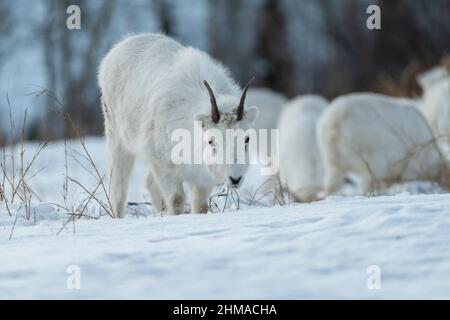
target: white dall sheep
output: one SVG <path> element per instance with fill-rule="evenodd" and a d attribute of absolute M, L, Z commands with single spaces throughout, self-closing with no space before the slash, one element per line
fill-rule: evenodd
<path fill-rule="evenodd" d="M 418 82 L 423 90 L 423 105 L 424 103 L 423 111 L 433 130 L 435 135 L 438 137 L 445 136 L 450 140 L 450 77 L 449 70 L 443 66 L 437 66 L 418 76 Z"/>
<path fill-rule="evenodd" d="M 136 157 L 142 158 L 148 165 L 147 184 L 155 209 L 162 212 L 164 204 L 169 214 L 184 213 L 185 195 L 183 189 L 183 182 L 187 182 L 191 189 L 193 201 L 191 212 L 207 212 L 207 198 L 212 188 L 218 184 L 226 183 L 233 187 L 238 187 L 242 182 L 247 169 L 247 164 L 220 164 L 220 159 L 218 164 L 174 164 L 171 154 L 176 143 L 170 138 L 176 129 L 186 129 L 194 137 L 194 120 L 200 121 L 204 140 L 201 144 L 203 154 L 209 154 L 213 159 L 223 149 L 223 155 L 235 159 L 236 148 L 226 145 L 225 140 L 215 139 L 216 135 L 207 133 L 214 129 L 226 136 L 225 129 L 248 129 L 256 118 L 258 111 L 256 107 L 248 108 L 244 111 L 245 96 L 250 82 L 242 92 L 226 68 L 202 51 L 189 47 L 185 47 L 168 37 L 157 34 L 144 34 L 127 38 L 114 46 L 102 61 L 99 72 L 99 83 L 102 93 L 102 103 L 105 120 L 105 131 L 107 142 L 112 208 L 116 216 L 123 217 L 128 179 Z"/>
<path fill-rule="evenodd" d="M 284 106 L 289 100 L 282 94 L 267 88 L 250 88 L 248 91 L 246 100 L 248 104 L 258 106 L 259 114 L 258 118 L 255 122 L 254 127 L 258 129 L 267 129 L 267 147 L 262 154 L 260 149 L 258 154 L 253 154 L 253 156 L 259 158 L 259 162 L 266 168 L 274 168 L 274 161 L 275 163 L 274 154 L 275 150 L 272 150 L 272 144 L 276 144 L 277 142 L 276 136 L 272 135 L 272 129 L 279 129 L 278 124 L 278 120 Z M 264 180 L 268 176 L 263 176 Z M 273 178 L 274 177 L 270 177 L 269 180 Z M 255 148 L 254 151 L 258 151 Z M 267 184 L 268 188 L 269 184 Z"/>
<path fill-rule="evenodd" d="M 398 181 L 427 180 L 445 183 L 447 165 L 434 140 L 430 127 L 420 112 L 409 103 L 404 100 L 377 94 L 368 94 L 362 93 L 345 95 L 334 100 L 323 114 L 318 123 L 318 132 L 319 144 L 325 170 L 324 187 L 327 194 L 337 191 L 341 188 L 345 180 L 350 174 L 354 174 L 361 179 L 362 194 L 370 193 L 377 184 L 384 185 Z"/>
<path fill-rule="evenodd" d="M 263 129 L 273 129 L 278 128 L 277 122 L 280 114 L 281 114 L 283 107 L 288 101 L 288 100 L 285 96 L 270 89 L 266 88 L 252 88 L 248 90 L 248 91 L 246 100 L 248 104 L 253 106 L 258 106 L 259 112 L 259 116 L 254 125 L 256 128 Z"/>
<path fill-rule="evenodd" d="M 280 131 L 279 145 L 277 149 L 279 162 L 279 173 L 280 181 L 283 187 L 288 189 L 290 193 L 294 196 L 295 200 L 301 202 L 308 202 L 317 200 L 317 194 L 322 189 L 323 173 L 323 167 L 316 135 L 316 127 L 318 120 L 328 104 L 328 101 L 323 97 L 315 95 L 306 95 L 295 98 L 286 104 L 280 117 L 278 124 Z"/>

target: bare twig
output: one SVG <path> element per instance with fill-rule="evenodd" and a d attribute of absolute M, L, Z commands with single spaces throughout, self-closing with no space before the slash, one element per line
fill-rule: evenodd
<path fill-rule="evenodd" d="M 87 158 L 88 158 L 90 164 L 94 170 L 97 178 L 101 186 L 107 200 L 109 208 L 109 210 L 106 209 L 107 213 L 113 218 L 116 217 L 112 204 L 109 194 L 106 187 L 104 183 L 104 177 L 100 173 L 85 144 L 84 137 L 82 136 L 80 131 L 76 125 L 73 121 L 69 114 L 65 113 L 65 118 L 69 123 L 73 129 L 75 131 L 78 138 Z"/>
<path fill-rule="evenodd" d="M 9 240 L 13 239 L 12 238 L 16 223 L 17 223 L 18 215 L 19 212 L 21 208 L 20 206 L 19 208 L 16 212 L 15 219 L 10 233 Z"/>
<path fill-rule="evenodd" d="M 239 194 L 238 194 L 236 189 L 232 188 L 232 189 L 229 188 L 224 185 L 221 190 L 215 193 L 209 197 L 208 202 L 208 209 L 213 213 L 220 212 L 224 212 L 226 208 L 228 200 L 228 197 L 231 197 L 233 200 L 237 210 L 239 210 L 240 206 L 240 199 Z M 215 200 L 217 198 L 223 198 L 221 197 L 225 197 L 224 201 L 224 205 L 223 205 L 221 210 L 219 206 Z"/>
<path fill-rule="evenodd" d="M 63 189 L 63 196 L 64 204 L 67 205 L 68 189 L 68 162 L 67 143 L 67 139 L 64 139 L 64 146 L 65 164 L 65 179 Z"/>
<path fill-rule="evenodd" d="M 11 185 L 14 186 L 15 184 L 15 159 L 14 152 L 15 154 L 14 147 L 14 132 L 13 134 L 14 128 L 14 120 L 13 122 L 11 103 L 9 97 L 7 93 L 6 98 L 9 111 L 9 125 L 10 131 L 9 133 L 10 137 L 11 167 L 12 176 L 11 177 Z M 14 200 L 14 193 L 12 189 L 11 200 L 12 203 Z"/>
<path fill-rule="evenodd" d="M 95 173 L 95 176 L 100 185 L 108 203 L 109 209 L 106 209 L 102 203 L 102 207 L 107 210 L 106 211 L 112 218 L 116 217 L 109 194 L 108 190 L 105 185 L 104 180 L 104 175 L 101 175 L 97 166 L 86 146 L 84 137 L 80 130 L 71 117 L 69 113 L 59 110 L 53 110 L 56 112 L 64 119 L 73 130 L 81 145 L 84 152 L 85 157 Z M 65 105 L 63 99 L 59 99 L 57 96 L 50 91 L 42 87 L 42 90 L 34 93 L 33 94 L 37 96 L 41 95 L 45 95 L 57 103 L 60 108 L 64 110 Z M 81 185 L 82 184 L 76 183 L 80 186 L 86 191 L 88 190 Z M 73 181 L 73 178 L 68 180 Z"/>

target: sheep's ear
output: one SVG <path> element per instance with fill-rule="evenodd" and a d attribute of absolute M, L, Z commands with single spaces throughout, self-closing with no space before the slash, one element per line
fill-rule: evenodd
<path fill-rule="evenodd" d="M 255 106 L 251 106 L 253 107 L 246 108 L 244 114 L 244 119 L 245 119 L 251 123 L 254 123 L 258 117 L 259 113 L 259 109 Z"/>
<path fill-rule="evenodd" d="M 211 115 L 209 114 L 198 114 L 194 117 L 194 121 L 199 122 L 199 123 L 203 129 L 204 128 L 209 127 L 209 125 L 211 122 Z"/>

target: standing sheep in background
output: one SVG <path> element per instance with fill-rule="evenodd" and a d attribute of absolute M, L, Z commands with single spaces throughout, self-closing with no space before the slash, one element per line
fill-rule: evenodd
<path fill-rule="evenodd" d="M 252 105 L 258 106 L 259 112 L 259 116 L 254 125 L 257 129 L 273 129 L 278 128 L 278 120 L 284 106 L 289 100 L 283 95 L 270 89 L 264 88 L 250 88 L 247 94 L 247 104 Z"/>
<path fill-rule="evenodd" d="M 272 150 L 272 139 L 274 144 L 278 143 L 276 136 L 272 135 L 271 129 L 279 129 L 278 124 L 278 120 L 285 104 L 288 102 L 288 99 L 282 94 L 267 88 L 250 88 L 247 94 L 247 100 L 248 104 L 258 106 L 259 114 L 258 118 L 255 122 L 254 127 L 258 129 L 267 129 L 267 140 L 265 153 L 259 149 L 257 154 L 253 154 L 252 156 L 258 158 L 262 166 L 266 168 L 273 168 L 275 163 L 278 161 L 274 158 L 275 154 L 275 150 Z M 268 179 L 260 173 L 262 179 L 267 181 L 263 183 L 268 187 L 273 185 L 271 183 L 267 183 L 275 177 L 269 176 Z M 261 140 L 260 143 L 264 143 Z"/>
<path fill-rule="evenodd" d="M 297 202 L 310 202 L 317 199 L 317 193 L 322 189 L 323 173 L 323 167 L 316 135 L 316 126 L 319 118 L 328 105 L 328 101 L 323 97 L 315 95 L 305 95 L 294 99 L 289 102 L 285 106 L 278 122 L 280 130 L 280 139 L 278 148 L 279 170 L 279 174 L 281 185 L 289 190 Z"/>
<path fill-rule="evenodd" d="M 169 214 L 179 214 L 184 212 L 185 195 L 183 189 L 183 182 L 187 182 L 192 192 L 192 212 L 208 212 L 207 199 L 211 190 L 215 185 L 226 183 L 233 187 L 240 187 L 247 169 L 247 164 L 173 164 L 171 153 L 175 144 L 170 137 L 176 129 L 187 129 L 193 138 L 194 121 L 200 121 L 205 141 L 201 147 L 204 154 L 209 154 L 214 159 L 218 149 L 223 150 L 223 155 L 235 159 L 237 149 L 205 133 L 206 129 L 214 129 L 222 133 L 224 138 L 226 129 L 248 129 L 257 117 L 257 107 L 248 108 L 244 111 L 245 98 L 249 83 L 242 93 L 239 87 L 231 77 L 228 70 L 205 53 L 190 47 L 185 47 L 165 36 L 156 34 L 145 34 L 130 37 L 115 45 L 102 61 L 99 72 L 99 82 L 102 92 L 102 103 L 105 120 L 105 130 L 107 141 L 109 174 L 111 186 L 111 197 L 114 215 L 123 218 L 128 180 L 136 157 L 142 158 L 149 166 L 147 177 L 147 183 L 154 207 L 159 213 L 165 204 Z"/>
<path fill-rule="evenodd" d="M 370 193 L 376 184 L 388 184 L 399 181 L 426 180 L 447 183 L 447 164 L 434 140 L 432 132 L 427 122 L 418 110 L 403 100 L 377 94 L 362 94 L 345 95 L 334 100 L 323 114 L 318 124 L 318 132 L 319 144 L 325 170 L 324 186 L 325 192 L 329 194 L 340 190 L 349 174 L 354 174 L 361 179 L 363 194 Z"/>
<path fill-rule="evenodd" d="M 448 140 L 442 139 L 439 140 L 447 143 L 448 144 L 450 140 L 450 67 L 438 66 L 419 75 L 418 81 L 423 90 L 423 105 L 424 103 L 423 111 L 433 130 L 436 137 L 446 136 Z"/>

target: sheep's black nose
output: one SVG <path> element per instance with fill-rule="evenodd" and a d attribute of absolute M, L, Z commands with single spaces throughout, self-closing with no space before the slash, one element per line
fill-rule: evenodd
<path fill-rule="evenodd" d="M 231 180 L 232 185 L 238 185 L 241 180 L 242 176 L 241 176 L 238 178 L 234 178 L 230 176 L 229 175 L 230 182 Z"/>

